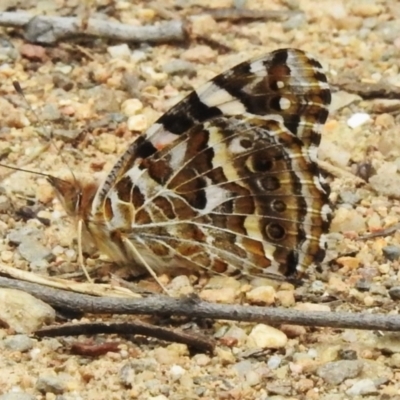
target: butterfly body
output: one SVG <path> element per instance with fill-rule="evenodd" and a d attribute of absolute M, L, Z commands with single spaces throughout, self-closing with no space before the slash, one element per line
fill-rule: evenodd
<path fill-rule="evenodd" d="M 156 272 L 178 266 L 224 273 L 236 270 L 251 276 L 279 274 L 289 276 L 304 272 L 310 265 L 321 261 L 324 255 L 324 235 L 329 228 L 330 214 L 328 203 L 329 190 L 320 175 L 316 162 L 316 151 L 320 141 L 320 130 L 327 117 L 330 100 L 329 86 L 318 62 L 300 50 L 282 49 L 249 62 L 243 63 L 220 75 L 187 96 L 131 144 L 100 185 L 83 187 L 78 200 L 57 183 L 52 183 L 61 199 L 84 223 L 85 229 L 99 250 L 105 253 L 116 263 L 131 266 L 134 273 L 140 273 L 147 265 Z"/>

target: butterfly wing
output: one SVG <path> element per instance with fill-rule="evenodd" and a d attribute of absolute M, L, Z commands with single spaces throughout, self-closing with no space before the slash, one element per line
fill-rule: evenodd
<path fill-rule="evenodd" d="M 314 59 L 300 50 L 282 49 L 247 63 L 242 63 L 215 78 L 177 104 L 133 143 L 116 165 L 99 191 L 93 204 L 93 214 L 103 211 L 110 231 L 118 231 L 129 238 L 145 254 L 154 255 L 153 260 L 170 260 L 178 258 L 192 265 L 223 273 L 230 268 L 240 269 L 244 273 L 251 275 L 278 273 L 288 276 L 305 270 L 310 264 L 321 261 L 324 255 L 323 236 L 329 226 L 328 190 L 319 174 L 316 162 L 316 150 L 320 140 L 320 129 L 326 120 L 330 101 L 330 90 L 320 64 Z"/>

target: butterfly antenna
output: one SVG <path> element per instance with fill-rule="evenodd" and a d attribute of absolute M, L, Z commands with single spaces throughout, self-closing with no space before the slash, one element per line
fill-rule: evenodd
<path fill-rule="evenodd" d="M 83 227 L 81 218 L 79 218 L 78 223 L 78 264 L 82 270 L 85 276 L 90 283 L 93 283 L 93 281 L 90 277 L 88 272 L 84 264 L 83 253 L 82 239 L 82 235 Z M 77 180 L 75 175 L 63 156 L 61 150 L 57 146 L 54 141 L 54 137 L 51 130 L 47 133 L 49 133 L 50 143 L 55 149 L 62 162 L 66 165 L 73 179 L 75 186 L 80 189 L 79 181 Z M 41 122 L 41 121 L 35 110 L 32 107 L 30 103 L 27 99 L 18 81 L 13 81 L 13 86 L 15 90 L 23 99 L 27 107 L 32 114 L 35 118 L 37 122 Z M 50 175 L 38 172 L 35 172 L 23 169 L 22 168 L 10 167 L 3 164 L 0 164 L 2 166 L 15 170 L 34 173 L 51 178 L 55 179 Z"/>
<path fill-rule="evenodd" d="M 30 103 L 27 99 L 23 90 L 19 82 L 14 80 L 12 83 L 15 90 L 21 97 L 24 101 L 27 108 L 31 112 L 35 119 L 37 123 L 41 123 L 43 127 L 44 125 L 36 112 L 33 108 Z M 67 167 L 72 177 L 75 184 L 79 187 L 79 183 L 75 175 L 63 156 L 61 151 L 54 141 L 54 136 L 52 130 L 48 130 L 48 135 L 50 139 L 50 145 L 53 146 L 61 160 Z"/>

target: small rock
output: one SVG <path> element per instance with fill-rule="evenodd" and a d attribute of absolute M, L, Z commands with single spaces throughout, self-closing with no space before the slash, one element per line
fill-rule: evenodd
<path fill-rule="evenodd" d="M 225 303 L 229 304 L 234 302 L 239 292 L 241 286 L 240 282 L 231 277 L 217 276 L 213 276 L 209 281 L 204 289 L 200 293 L 200 298 L 206 301 L 221 303 Z"/>
<path fill-rule="evenodd" d="M 370 280 L 365 278 L 360 278 L 355 284 L 355 288 L 360 291 L 365 292 L 370 290 L 371 284 Z"/>
<path fill-rule="evenodd" d="M 131 51 L 128 45 L 126 44 L 120 44 L 122 45 L 108 46 L 107 51 L 111 57 L 111 58 L 116 59 L 122 59 L 129 60 L 131 55 Z"/>
<path fill-rule="evenodd" d="M 317 375 L 323 379 L 327 384 L 337 385 L 341 383 L 346 379 L 353 378 L 357 377 L 361 372 L 363 367 L 363 362 L 356 360 L 341 360 L 339 361 L 329 362 L 323 365 L 317 369 Z"/>
<path fill-rule="evenodd" d="M 8 337 L 3 340 L 4 347 L 8 349 L 13 351 L 26 352 L 31 349 L 32 349 L 33 345 L 33 340 L 26 335 L 16 335 Z"/>
<path fill-rule="evenodd" d="M 155 359 L 158 363 L 166 365 L 173 364 L 177 363 L 179 361 L 179 357 L 175 352 L 171 351 L 168 349 L 159 347 L 154 350 L 154 357 Z"/>
<path fill-rule="evenodd" d="M 288 31 L 295 29 L 298 29 L 307 24 L 307 18 L 305 13 L 297 13 L 292 16 L 282 23 L 282 26 L 283 30 Z"/>
<path fill-rule="evenodd" d="M 400 175 L 396 173 L 390 174 L 385 174 L 380 172 L 373 176 L 369 179 L 369 183 L 374 190 L 382 196 L 386 196 L 396 198 L 400 198 Z"/>
<path fill-rule="evenodd" d="M 336 212 L 333 219 L 331 223 L 331 232 L 364 232 L 366 229 L 366 223 L 364 217 L 357 212 L 357 211 L 352 209 L 350 210 L 341 206 Z"/>
<path fill-rule="evenodd" d="M 339 194 L 343 203 L 348 203 L 346 204 L 354 205 L 358 203 L 361 199 L 359 194 L 352 191 L 344 190 Z"/>
<path fill-rule="evenodd" d="M 274 303 L 276 294 L 275 289 L 271 286 L 259 286 L 246 293 L 246 298 L 251 304 L 264 305 L 270 305 Z"/>
<path fill-rule="evenodd" d="M 287 338 L 285 334 L 279 330 L 270 326 L 263 324 L 258 324 L 253 328 L 248 337 L 247 344 L 247 348 L 275 348 L 273 349 L 284 347 L 287 343 Z"/>
<path fill-rule="evenodd" d="M 360 265 L 360 262 L 356 257 L 344 256 L 336 259 L 336 263 L 348 269 L 349 270 L 353 270 L 357 269 Z"/>
<path fill-rule="evenodd" d="M 211 360 L 209 356 L 205 354 L 195 354 L 192 359 L 198 366 L 202 367 L 206 366 L 210 364 Z"/>
<path fill-rule="evenodd" d="M 186 372 L 186 370 L 179 365 L 174 365 L 170 368 L 169 372 L 172 377 L 173 380 L 176 380 L 182 377 Z"/>
<path fill-rule="evenodd" d="M 146 129 L 148 125 L 148 121 L 146 116 L 142 114 L 138 114 L 140 115 L 134 115 L 129 117 L 127 121 L 127 129 L 133 132 L 141 132 Z"/>
<path fill-rule="evenodd" d="M 0 195 L 0 212 L 3 213 L 10 209 L 11 203 L 8 197 L 4 195 Z"/>
<path fill-rule="evenodd" d="M 74 141 L 81 135 L 82 131 L 78 129 L 53 129 L 52 133 L 54 138 L 63 140 L 63 141 L 68 143 Z"/>
<path fill-rule="evenodd" d="M 36 45 L 25 43 L 20 48 L 20 54 L 24 57 L 30 60 L 35 61 L 43 61 L 47 58 L 46 54 L 46 50 L 44 47 Z"/>
<path fill-rule="evenodd" d="M 359 396 L 377 394 L 378 392 L 377 388 L 373 380 L 371 379 L 361 379 L 353 384 L 346 392 L 347 395 L 352 396 Z"/>
<path fill-rule="evenodd" d="M 347 120 L 347 124 L 350 128 L 354 129 L 361 126 L 370 121 L 371 121 L 371 118 L 369 114 L 365 113 L 355 113 Z"/>
<path fill-rule="evenodd" d="M 121 105 L 121 112 L 128 117 L 135 115 L 140 111 L 143 109 L 143 105 L 141 101 L 140 100 L 135 98 L 131 98 L 124 101 Z"/>
<path fill-rule="evenodd" d="M 0 320 L 2 324 L 18 333 L 30 333 L 37 330 L 44 325 L 53 323 L 55 319 L 55 311 L 47 304 L 25 292 L 14 289 L 8 289 L 4 288 L 0 290 L 0 304 L 2 305 L 0 308 Z"/>
<path fill-rule="evenodd" d="M 181 55 L 181 59 L 193 62 L 200 62 L 206 64 L 213 62 L 217 56 L 217 52 L 210 47 L 205 45 L 198 45 L 191 48 L 185 51 Z"/>
<path fill-rule="evenodd" d="M 396 99 L 374 99 L 376 100 L 372 100 L 372 111 L 379 114 L 384 113 L 388 113 L 398 111 L 400 110 L 400 100 Z M 393 118 L 390 114 L 386 114 L 389 115 Z"/>
<path fill-rule="evenodd" d="M 393 286 L 395 287 L 391 287 L 388 292 L 392 300 L 400 300 L 400 287 L 398 286 Z"/>
<path fill-rule="evenodd" d="M 400 353 L 394 353 L 396 354 L 392 354 L 392 356 L 390 358 L 390 366 L 396 368 L 400 368 Z"/>
<path fill-rule="evenodd" d="M 168 284 L 167 288 L 170 293 L 175 297 L 185 296 L 190 294 L 194 292 L 193 286 L 192 286 L 188 277 L 188 276 L 184 275 L 180 275 L 172 279 L 172 281 Z"/>
<path fill-rule="evenodd" d="M 35 239 L 27 239 L 23 240 L 18 247 L 18 251 L 21 256 L 26 260 L 32 263 L 37 262 L 42 260 L 51 261 L 55 258 L 50 249 L 49 249 L 44 246 L 38 241 Z"/>
<path fill-rule="evenodd" d="M 166 62 L 163 66 L 163 71 L 169 75 L 175 75 L 182 76 L 187 75 L 188 77 L 192 77 L 196 76 L 197 72 L 197 70 L 193 63 L 192 63 L 188 61 L 177 59 L 173 59 L 173 60 Z"/>
<path fill-rule="evenodd" d="M 28 238 L 27 237 L 31 238 L 40 239 L 41 238 L 43 234 L 42 233 L 39 229 L 30 227 L 22 227 L 24 228 L 10 230 L 7 236 L 8 241 L 14 245 L 18 245 Z"/>
<path fill-rule="evenodd" d="M 393 261 L 399 259 L 400 255 L 400 246 L 394 245 L 389 245 L 382 248 L 383 253 L 388 260 Z"/>
<path fill-rule="evenodd" d="M 103 133 L 97 140 L 95 144 L 97 149 L 106 154 L 112 154 L 116 152 L 117 146 L 117 138 L 112 134 L 107 133 Z"/>
<path fill-rule="evenodd" d="M 66 389 L 66 380 L 57 376 L 49 375 L 43 375 L 38 378 L 35 386 L 38 391 L 42 393 L 46 393 L 63 394 Z"/>
<path fill-rule="evenodd" d="M 36 397 L 33 396 L 27 393 L 21 392 L 10 392 L 6 393 L 2 394 L 4 395 L 0 395 L 0 400 L 35 400 Z"/>
<path fill-rule="evenodd" d="M 282 357 L 277 355 L 273 355 L 268 359 L 267 364 L 267 366 L 271 369 L 276 369 L 280 366 L 282 361 Z"/>
<path fill-rule="evenodd" d="M 261 378 L 260 374 L 255 371 L 251 370 L 245 374 L 245 382 L 250 386 L 255 386 L 261 383 Z"/>
<path fill-rule="evenodd" d="M 125 363 L 127 364 L 123 365 L 119 372 L 119 377 L 120 381 L 124 386 L 128 388 L 132 388 L 135 382 L 136 372 L 134 368 L 132 367 L 131 363 Z"/>

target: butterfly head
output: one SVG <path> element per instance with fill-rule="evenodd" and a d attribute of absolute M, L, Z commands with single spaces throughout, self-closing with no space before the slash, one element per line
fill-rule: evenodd
<path fill-rule="evenodd" d="M 98 184 L 92 181 L 91 182 L 77 181 L 75 178 L 71 180 L 57 178 L 52 176 L 48 176 L 48 181 L 54 189 L 59 200 L 62 204 L 68 215 L 78 219 L 86 220 L 87 216 L 90 211 L 92 202 L 98 188 Z"/>

